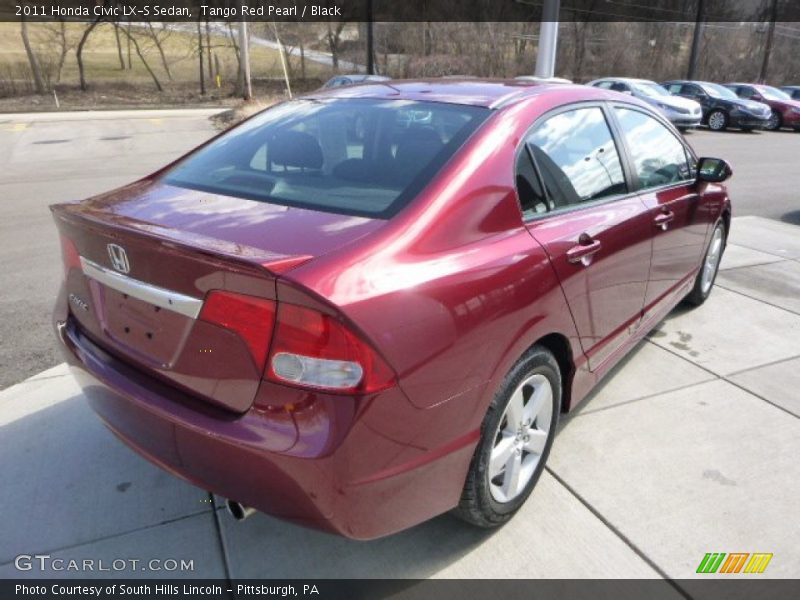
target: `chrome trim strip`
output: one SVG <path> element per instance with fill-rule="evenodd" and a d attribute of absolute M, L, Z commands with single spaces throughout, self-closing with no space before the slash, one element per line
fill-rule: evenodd
<path fill-rule="evenodd" d="M 197 318 L 203 304 L 203 300 L 149 284 L 140 281 L 117 273 L 99 265 L 83 257 L 80 257 L 83 272 L 87 276 L 117 291 L 131 296 L 159 307 L 182 314 L 193 319 Z"/>

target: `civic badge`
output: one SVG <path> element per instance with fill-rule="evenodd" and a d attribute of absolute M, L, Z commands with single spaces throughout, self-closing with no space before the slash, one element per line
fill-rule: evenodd
<path fill-rule="evenodd" d="M 128 259 L 127 254 L 124 248 L 116 244 L 108 244 L 107 248 L 111 264 L 114 269 L 122 273 L 129 273 L 130 269 L 130 265 Z"/>

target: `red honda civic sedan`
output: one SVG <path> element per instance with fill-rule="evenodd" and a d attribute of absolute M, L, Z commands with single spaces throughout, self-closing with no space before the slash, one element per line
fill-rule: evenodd
<path fill-rule="evenodd" d="M 62 243 L 65 277 L 53 319 L 64 353 L 94 410 L 119 438 L 163 469 L 226 498 L 235 517 L 256 510 L 360 540 L 386 535 L 451 510 L 473 524 L 489 528 L 506 522 L 528 497 L 544 467 L 560 414 L 572 410 L 626 353 L 682 299 L 700 305 L 711 292 L 730 226 L 731 206 L 723 184 L 731 169 L 722 159 L 699 159 L 667 119 L 632 97 L 591 87 L 514 81 L 441 80 L 374 83 L 319 92 L 269 108 L 143 180 L 88 200 L 52 206 Z"/>

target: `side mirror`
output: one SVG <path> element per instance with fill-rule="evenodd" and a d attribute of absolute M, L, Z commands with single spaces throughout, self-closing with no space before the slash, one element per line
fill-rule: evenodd
<path fill-rule="evenodd" d="M 718 158 L 705 157 L 699 159 L 697 166 L 697 180 L 701 181 L 718 183 L 725 181 L 730 178 L 733 172 L 730 166 L 725 160 Z"/>

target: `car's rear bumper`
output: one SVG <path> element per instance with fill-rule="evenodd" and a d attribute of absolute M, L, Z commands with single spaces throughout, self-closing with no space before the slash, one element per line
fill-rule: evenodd
<path fill-rule="evenodd" d="M 447 420 L 446 408 L 421 410 L 412 405 L 397 386 L 367 398 L 314 394 L 265 382 L 258 394 L 270 398 L 269 404 L 256 405 L 241 416 L 203 403 L 119 361 L 86 337 L 66 314 L 59 316 L 57 311 L 55 322 L 62 351 L 92 408 L 118 437 L 152 462 L 202 488 L 265 512 L 298 523 L 358 539 L 369 539 L 399 531 L 453 508 L 457 504 L 479 431 L 443 436 L 438 446 L 427 445 L 418 434 L 432 420 Z"/>

